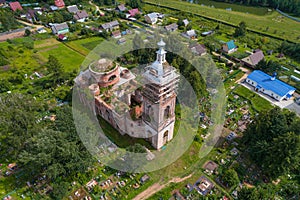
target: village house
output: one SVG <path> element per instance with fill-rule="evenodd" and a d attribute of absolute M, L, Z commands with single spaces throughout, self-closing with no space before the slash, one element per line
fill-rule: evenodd
<path fill-rule="evenodd" d="M 0 0 L 0 6 L 2 6 L 6 5 L 6 0 Z"/>
<path fill-rule="evenodd" d="M 55 6 L 59 8 L 60 9 L 61 9 L 65 7 L 65 4 L 63 0 L 55 0 L 54 2 Z"/>
<path fill-rule="evenodd" d="M 69 32 L 69 28 L 67 23 L 65 21 L 64 23 L 58 24 L 53 24 L 51 27 L 52 33 L 55 34 L 64 34 Z"/>
<path fill-rule="evenodd" d="M 246 66 L 254 68 L 260 61 L 264 59 L 264 55 L 262 51 L 259 49 L 258 49 L 254 51 L 254 53 L 242 59 L 242 61 Z"/>
<path fill-rule="evenodd" d="M 118 29 L 119 29 L 119 23 L 116 19 L 115 21 L 109 22 L 101 25 L 100 28 L 106 31 L 112 31 Z"/>
<path fill-rule="evenodd" d="M 50 8 L 51 11 L 57 11 L 59 8 L 57 6 L 51 5 Z"/>
<path fill-rule="evenodd" d="M 127 10 L 127 9 L 125 5 L 126 4 L 121 4 L 117 6 L 116 9 L 118 12 L 123 12 Z"/>
<path fill-rule="evenodd" d="M 144 16 L 146 22 L 153 25 L 153 24 L 157 23 L 158 19 L 158 13 L 152 12 L 154 13 L 150 13 Z"/>
<path fill-rule="evenodd" d="M 218 163 L 217 165 L 215 162 L 211 161 L 207 161 L 204 166 L 203 168 L 208 172 L 211 174 L 215 172 L 215 171 L 218 167 Z"/>
<path fill-rule="evenodd" d="M 79 22 L 84 22 L 88 17 L 88 15 L 86 11 L 84 10 L 80 11 L 77 11 L 74 16 L 74 19 L 78 21 Z"/>
<path fill-rule="evenodd" d="M 18 10 L 22 11 L 23 9 L 21 5 L 18 1 L 14 2 L 10 2 L 9 5 L 12 11 L 14 11 L 14 12 Z"/>
<path fill-rule="evenodd" d="M 79 10 L 77 6 L 78 5 L 72 5 L 67 7 L 68 12 L 73 13 L 74 14 L 78 12 Z"/>
<path fill-rule="evenodd" d="M 195 188 L 198 193 L 204 196 L 208 194 L 214 187 L 214 184 L 207 178 L 205 176 L 201 176 L 196 182 L 193 187 Z"/>
<path fill-rule="evenodd" d="M 178 29 L 178 25 L 175 23 L 171 23 L 173 24 L 170 24 L 164 27 L 166 31 L 172 32 L 177 30 Z"/>
<path fill-rule="evenodd" d="M 193 30 L 189 30 L 184 33 L 181 34 L 182 36 L 189 39 L 193 39 L 197 38 L 197 34 L 195 30 L 191 29 Z"/>
<path fill-rule="evenodd" d="M 138 14 L 140 14 L 140 10 L 139 12 L 138 8 L 133 8 L 135 9 L 132 9 L 128 11 L 129 15 L 128 17 L 133 17 Z"/>
<path fill-rule="evenodd" d="M 67 37 L 63 34 L 59 34 L 58 36 L 58 40 L 62 41 L 66 41 L 67 39 Z"/>
<path fill-rule="evenodd" d="M 206 55 L 207 51 L 205 46 L 203 44 L 199 44 L 197 43 L 195 44 L 191 44 L 189 47 L 192 52 L 197 55 L 201 56 Z"/>
<path fill-rule="evenodd" d="M 118 30 L 114 31 L 111 33 L 111 35 L 112 37 L 118 39 L 116 38 L 121 38 L 121 32 Z"/>
<path fill-rule="evenodd" d="M 222 50 L 222 51 L 228 54 L 230 54 L 236 51 L 238 50 L 236 49 L 238 49 L 233 40 L 231 40 L 229 41 L 224 44 L 223 43 Z"/>
<path fill-rule="evenodd" d="M 253 86 L 255 91 L 260 92 L 269 96 L 273 98 L 278 101 L 281 101 L 285 99 L 290 99 L 293 95 L 296 89 L 293 87 L 277 79 L 276 76 L 277 74 L 275 73 L 271 76 L 259 70 L 255 70 L 251 74 L 250 73 L 246 79 L 246 83 L 252 86 L 252 88 Z"/>
<path fill-rule="evenodd" d="M 188 19 L 184 19 L 183 21 L 185 28 L 189 23 Z"/>

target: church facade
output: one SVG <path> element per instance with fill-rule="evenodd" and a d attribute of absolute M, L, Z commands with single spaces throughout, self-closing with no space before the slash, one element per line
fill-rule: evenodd
<path fill-rule="evenodd" d="M 75 83 L 80 87 L 84 89 L 88 88 L 88 91 L 95 101 L 95 107 L 92 108 L 95 114 L 99 115 L 108 122 L 123 135 L 127 134 L 131 137 L 142 138 L 150 142 L 155 149 L 160 149 L 167 143 L 172 140 L 173 136 L 175 121 L 175 115 L 176 93 L 179 79 L 179 75 L 174 67 L 168 64 L 166 57 L 165 44 L 162 39 L 158 44 L 158 49 L 156 53 L 156 60 L 152 63 L 144 68 L 139 77 L 126 68 L 121 67 L 118 63 L 105 59 L 101 59 L 89 65 L 89 69 L 82 73 L 75 79 Z M 85 98 L 86 92 L 79 96 L 82 103 L 86 103 Z"/>

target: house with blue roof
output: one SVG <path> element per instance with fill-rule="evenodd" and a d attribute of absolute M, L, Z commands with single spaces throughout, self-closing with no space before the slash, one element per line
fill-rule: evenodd
<path fill-rule="evenodd" d="M 237 51 L 238 48 L 237 47 L 234 42 L 234 40 L 231 40 L 227 42 L 222 46 L 223 53 L 224 52 L 228 54 L 230 54 L 236 51 Z"/>
<path fill-rule="evenodd" d="M 290 99 L 293 95 L 296 89 L 293 87 L 281 81 L 276 78 L 277 74 L 275 73 L 271 76 L 259 70 L 254 70 L 246 79 L 246 83 L 254 87 L 255 91 L 260 92 L 269 96 L 279 101 L 281 101 L 285 99 Z"/>

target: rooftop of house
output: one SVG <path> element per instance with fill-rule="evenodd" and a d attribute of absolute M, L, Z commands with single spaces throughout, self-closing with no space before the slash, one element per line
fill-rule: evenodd
<path fill-rule="evenodd" d="M 183 22 L 186 27 L 189 23 L 188 19 L 184 19 Z"/>
<path fill-rule="evenodd" d="M 166 30 L 168 31 L 172 30 L 176 30 L 178 27 L 179 26 L 175 23 L 171 23 L 173 24 L 170 24 L 166 26 L 165 27 Z"/>
<path fill-rule="evenodd" d="M 140 13 L 138 9 L 139 8 L 135 8 L 133 9 L 132 9 L 128 11 L 131 17 L 135 16 L 135 15 Z"/>
<path fill-rule="evenodd" d="M 84 10 L 80 11 L 77 11 L 75 15 L 74 16 L 74 17 L 76 20 L 83 19 L 88 17 L 88 13 Z"/>
<path fill-rule="evenodd" d="M 147 16 L 151 19 L 159 18 L 158 17 L 158 13 L 152 12 L 154 13 L 150 13 L 145 16 Z"/>
<path fill-rule="evenodd" d="M 70 5 L 72 6 L 68 6 L 67 9 L 70 13 L 75 13 L 80 10 L 78 9 L 77 5 Z"/>
<path fill-rule="evenodd" d="M 121 4 L 117 6 L 117 9 L 121 11 L 125 11 L 127 9 L 125 5 L 126 4 Z"/>
<path fill-rule="evenodd" d="M 57 29 L 55 30 L 60 30 L 69 28 L 67 23 L 65 21 L 64 23 L 58 24 L 53 24 L 52 27 L 53 28 Z"/>
<path fill-rule="evenodd" d="M 197 35 L 195 30 L 189 30 L 186 32 L 186 36 L 187 35 L 190 37 L 196 36 Z"/>
<path fill-rule="evenodd" d="M 115 26 L 118 26 L 119 24 L 120 23 L 116 20 L 114 21 L 112 21 L 101 25 L 102 28 L 105 29 L 111 28 Z"/>
<path fill-rule="evenodd" d="M 189 47 L 192 51 L 193 53 L 200 54 L 200 55 L 206 53 L 206 47 L 202 44 L 193 44 L 195 45 L 190 45 Z"/>
<path fill-rule="evenodd" d="M 55 6 L 59 7 L 60 8 L 65 6 L 65 4 L 63 0 L 55 0 L 54 2 Z"/>
<path fill-rule="evenodd" d="M 243 61 L 248 63 L 254 66 L 258 64 L 260 61 L 264 59 L 264 55 L 262 51 L 258 49 L 256 50 L 255 51 L 255 52 L 249 56 L 241 60 L 243 60 Z"/>
<path fill-rule="evenodd" d="M 228 50 L 231 50 L 237 48 L 237 47 L 234 42 L 234 40 L 231 40 L 226 43 L 226 44 L 228 48 Z"/>
<path fill-rule="evenodd" d="M 204 166 L 204 168 L 210 171 L 214 171 L 218 166 L 218 164 L 216 164 L 216 163 L 212 161 L 208 161 Z"/>
<path fill-rule="evenodd" d="M 295 91 L 295 88 L 275 78 L 274 80 L 270 79 L 273 77 L 259 70 L 255 70 L 250 74 L 249 73 L 248 78 L 256 82 L 258 85 L 259 86 L 267 90 L 268 90 L 272 91 L 278 95 L 283 96 L 292 91 Z"/>
<path fill-rule="evenodd" d="M 23 9 L 21 5 L 18 1 L 14 2 L 10 2 L 9 4 L 10 8 L 14 11 L 19 10 L 23 10 Z"/>

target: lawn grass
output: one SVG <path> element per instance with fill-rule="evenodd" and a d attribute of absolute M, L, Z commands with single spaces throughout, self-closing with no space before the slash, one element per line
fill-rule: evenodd
<path fill-rule="evenodd" d="M 71 71 L 79 69 L 79 68 L 81 64 L 84 60 L 84 56 L 73 50 L 64 45 L 65 44 L 60 43 L 54 48 L 52 48 L 46 47 L 38 52 L 36 53 L 41 56 L 45 59 L 47 60 L 49 56 L 50 55 L 51 55 L 55 56 L 64 67 L 65 71 Z"/>
<path fill-rule="evenodd" d="M 281 38 L 290 40 L 295 42 L 299 42 L 300 31 L 299 27 L 300 23 L 297 22 L 283 16 L 276 12 L 272 12 L 262 16 L 254 14 L 249 14 L 241 12 L 231 11 L 227 11 L 223 9 L 212 8 L 207 6 L 203 6 L 196 4 L 191 4 L 184 1 L 172 0 L 164 1 L 166 0 L 158 2 L 160 6 L 164 6 L 170 8 L 172 8 L 187 12 L 200 15 L 206 17 L 234 25 L 238 25 L 242 21 L 246 21 L 247 27 L 251 30 L 257 31 L 265 33 L 269 35 L 273 35 Z M 154 4 L 158 4 L 157 0 L 148 0 L 145 1 Z M 146 7 L 150 8 L 155 6 L 147 4 Z"/>
<path fill-rule="evenodd" d="M 265 99 L 261 97 L 257 94 L 251 91 L 247 88 L 240 85 L 233 90 L 233 94 L 234 93 L 246 99 L 251 102 L 252 108 L 259 112 L 265 110 L 269 110 L 273 108 L 273 107 L 270 102 Z"/>
<path fill-rule="evenodd" d="M 87 54 L 103 41 L 103 39 L 99 37 L 90 37 L 92 38 L 88 38 L 77 40 L 72 41 L 64 43 L 66 44 L 66 45 L 75 50 L 81 54 L 84 55 L 89 55 Z"/>
<path fill-rule="evenodd" d="M 35 41 L 34 44 L 34 48 L 40 49 L 42 48 L 56 45 L 60 43 L 57 39 L 53 38 L 48 38 L 50 39 L 39 40 Z"/>
<path fill-rule="evenodd" d="M 207 6 L 213 6 L 216 8 L 222 9 L 231 8 L 233 12 L 234 11 L 249 13 L 257 15 L 263 15 L 267 14 L 268 10 L 266 7 L 256 7 L 244 5 L 233 4 L 231 3 L 219 2 L 208 0 L 199 0 L 198 3 L 199 5 L 203 4 Z"/>

